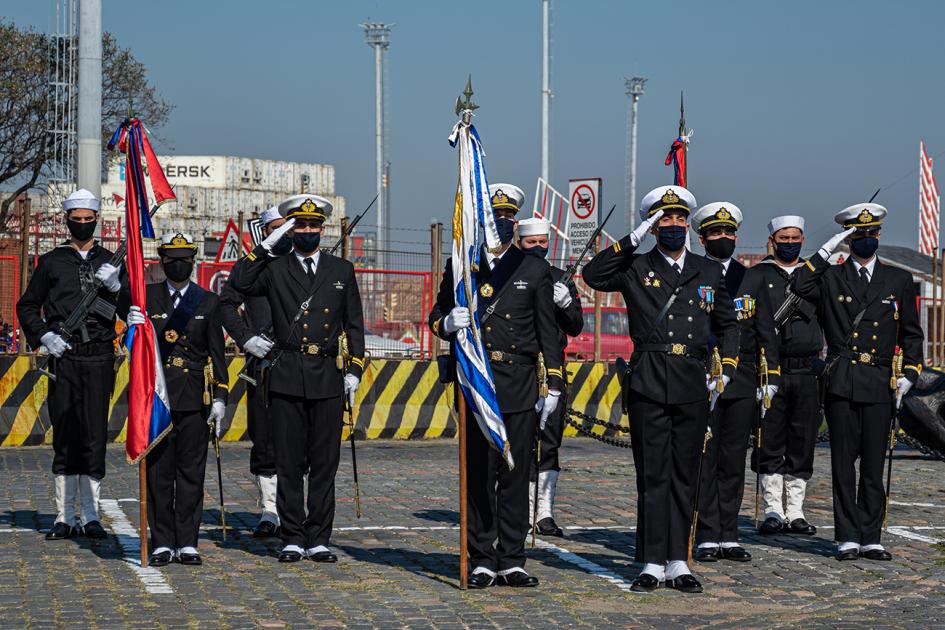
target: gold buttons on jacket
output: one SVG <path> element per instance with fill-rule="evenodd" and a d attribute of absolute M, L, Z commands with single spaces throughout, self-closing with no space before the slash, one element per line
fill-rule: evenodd
<path fill-rule="evenodd" d="M 330 312 L 328 308 L 325 308 L 323 312 L 326 314 L 328 314 Z"/>

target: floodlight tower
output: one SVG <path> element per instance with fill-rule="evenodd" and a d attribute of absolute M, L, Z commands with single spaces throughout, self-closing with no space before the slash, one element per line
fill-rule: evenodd
<path fill-rule="evenodd" d="M 542 0 L 541 62 L 541 132 L 540 155 L 540 177 L 549 184 L 550 174 L 550 114 L 552 93 L 551 82 L 551 0 Z"/>
<path fill-rule="evenodd" d="M 384 72 L 385 54 L 390 44 L 390 31 L 393 24 L 373 23 L 360 24 L 364 29 L 366 43 L 374 48 L 375 56 L 375 88 L 376 92 L 375 109 L 376 124 L 375 129 L 377 213 L 377 237 L 376 246 L 378 253 L 378 265 L 383 268 L 384 251 L 389 245 L 389 218 L 386 171 L 384 122 L 385 121 L 384 84 Z"/>
<path fill-rule="evenodd" d="M 637 136 L 637 121 L 638 101 L 644 93 L 647 79 L 642 77 L 635 77 L 629 78 L 625 77 L 625 92 L 631 99 L 629 129 L 627 188 L 627 200 L 630 231 L 635 228 L 637 214 L 635 210 L 636 198 L 636 158 Z"/>
<path fill-rule="evenodd" d="M 101 0 L 80 0 L 78 10 L 78 25 L 79 29 L 78 52 L 77 163 L 77 187 L 88 189 L 95 197 L 100 197 L 101 189 L 102 65 L 102 9 Z"/>

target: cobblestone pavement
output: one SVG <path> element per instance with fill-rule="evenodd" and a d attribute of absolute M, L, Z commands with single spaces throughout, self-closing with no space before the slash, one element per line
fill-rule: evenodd
<path fill-rule="evenodd" d="M 836 562 L 833 553 L 828 449 L 818 448 L 815 477 L 809 488 L 808 519 L 820 527 L 817 537 L 761 537 L 752 532 L 754 478 L 749 475 L 742 515 L 743 540 L 756 559 L 750 563 L 720 563 L 693 567 L 707 589 L 704 595 L 683 595 L 667 589 L 644 595 L 627 592 L 640 567 L 633 564 L 635 495 L 630 453 L 582 438 L 565 442 L 557 511 L 567 537 L 540 539 L 527 567 L 543 581 L 538 589 L 497 588 L 464 592 L 457 589 L 456 445 L 452 441 L 359 443 L 359 459 L 364 518 L 355 519 L 348 449 L 345 445 L 338 480 L 338 511 L 333 542 L 341 557 L 336 565 L 277 564 L 278 540 L 254 541 L 256 487 L 248 470 L 248 445 L 224 446 L 224 483 L 231 529 L 226 543 L 222 541 L 212 452 L 208 463 L 202 539 L 203 567 L 140 568 L 137 563 L 137 469 L 125 464 L 121 445 L 109 446 L 109 473 L 103 488 L 104 523 L 113 535 L 101 542 L 82 538 L 46 543 L 41 535 L 54 521 L 49 448 L 0 448 L 0 627 L 305 627 L 320 626 L 441 628 L 544 627 L 692 627 L 942 627 L 945 623 L 945 552 L 934 543 L 945 534 L 945 465 L 908 450 L 897 450 L 890 529 L 883 539 L 894 554 L 893 562 Z"/>

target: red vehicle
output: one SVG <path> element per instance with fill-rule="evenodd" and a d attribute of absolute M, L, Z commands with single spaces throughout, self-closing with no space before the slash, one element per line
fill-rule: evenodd
<path fill-rule="evenodd" d="M 626 311 L 623 307 L 602 307 L 601 312 L 601 360 L 607 362 L 612 361 L 619 357 L 629 359 L 633 349 L 633 343 L 629 335 L 629 326 Z M 570 339 L 565 351 L 567 360 L 585 360 L 589 361 L 594 359 L 594 326 L 595 320 L 593 307 L 583 308 L 584 326 L 581 334 Z"/>

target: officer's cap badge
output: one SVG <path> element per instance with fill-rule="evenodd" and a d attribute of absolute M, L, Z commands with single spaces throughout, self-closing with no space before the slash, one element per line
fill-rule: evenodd
<path fill-rule="evenodd" d="M 678 195 L 671 189 L 668 189 L 664 194 L 661 199 L 662 202 L 668 204 L 673 204 L 678 203 L 680 199 Z"/>
<path fill-rule="evenodd" d="M 481 296 L 487 298 L 492 297 L 494 290 L 491 284 L 486 283 L 481 286 L 479 291 Z"/>

